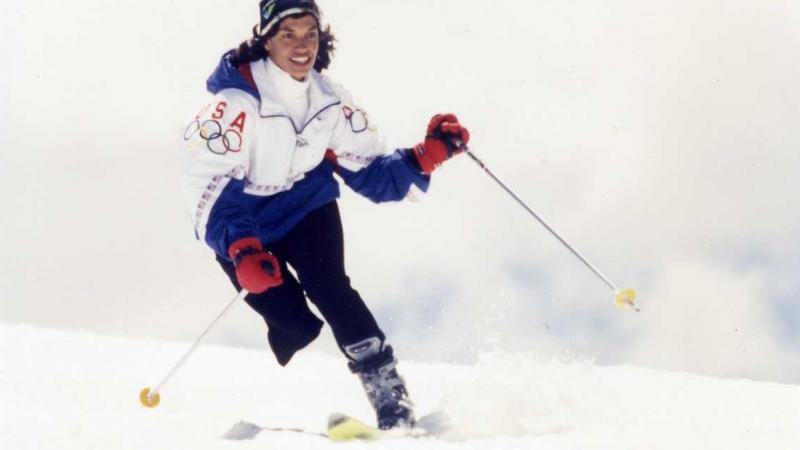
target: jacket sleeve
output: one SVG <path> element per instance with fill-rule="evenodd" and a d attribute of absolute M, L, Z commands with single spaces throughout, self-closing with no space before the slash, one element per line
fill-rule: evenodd
<path fill-rule="evenodd" d="M 404 199 L 414 187 L 426 192 L 431 178 L 422 173 L 409 149 L 398 149 L 389 153 L 375 125 L 365 111 L 354 103 L 350 95 L 340 87 L 334 86 L 336 91 L 342 101 L 336 121 L 330 148 L 335 156 L 338 173 L 346 184 L 355 191 L 375 202 L 396 201 Z"/>
<path fill-rule="evenodd" d="M 183 155 L 184 169 L 184 188 L 197 239 L 203 240 L 220 256 L 227 258 L 227 249 L 232 242 L 243 237 L 258 235 L 258 228 L 249 211 L 242 202 L 245 176 L 249 172 L 254 118 L 258 116 L 256 101 L 246 93 L 231 89 L 227 89 L 218 93 L 187 125 L 183 137 L 187 147 Z"/>

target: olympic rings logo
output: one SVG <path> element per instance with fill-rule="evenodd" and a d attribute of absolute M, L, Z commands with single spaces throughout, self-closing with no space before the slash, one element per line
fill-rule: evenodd
<path fill-rule="evenodd" d="M 354 110 L 347 106 L 343 106 L 342 110 L 345 117 L 348 121 L 350 125 L 351 129 L 354 133 L 361 133 L 369 128 L 369 123 L 367 117 L 366 112 L 360 109 L 356 109 Z"/>
<path fill-rule="evenodd" d="M 183 136 L 185 141 L 201 139 L 205 141 L 208 149 L 213 153 L 219 155 L 223 155 L 229 152 L 238 153 L 241 149 L 243 140 L 241 134 L 235 129 L 229 128 L 223 132 L 221 124 L 216 120 L 210 119 L 206 120 L 201 123 L 199 119 L 195 119 L 187 125 Z"/>

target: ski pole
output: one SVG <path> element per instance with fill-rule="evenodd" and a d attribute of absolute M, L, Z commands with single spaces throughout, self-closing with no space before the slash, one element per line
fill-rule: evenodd
<path fill-rule="evenodd" d="M 194 342 L 189 349 L 180 359 L 160 382 L 152 389 L 146 386 L 140 393 L 140 401 L 144 407 L 155 408 L 160 402 L 160 397 L 159 392 L 167 382 L 171 378 L 196 350 L 203 339 L 208 333 L 233 306 L 238 301 L 242 299 L 249 293 L 246 289 L 242 289 L 218 315 Z"/>
<path fill-rule="evenodd" d="M 456 140 L 455 144 L 461 149 L 502 188 L 520 205 L 543 226 L 562 244 L 611 289 L 615 294 L 614 302 L 617 307 L 622 307 L 627 304 L 639 312 L 640 310 L 634 303 L 636 296 L 635 290 L 631 288 L 620 289 L 613 283 L 563 238 L 541 217 L 535 212 L 498 178 L 489 170 L 485 163 L 474 154 L 463 142 Z"/>

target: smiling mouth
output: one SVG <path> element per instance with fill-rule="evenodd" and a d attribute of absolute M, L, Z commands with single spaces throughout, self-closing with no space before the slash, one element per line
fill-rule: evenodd
<path fill-rule="evenodd" d="M 309 56 L 305 56 L 307 57 L 291 57 L 290 60 L 294 63 L 300 65 L 306 65 L 311 61 L 311 57 Z"/>

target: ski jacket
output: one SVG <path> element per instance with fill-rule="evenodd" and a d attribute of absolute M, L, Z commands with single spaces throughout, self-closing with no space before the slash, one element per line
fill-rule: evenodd
<path fill-rule="evenodd" d="M 339 186 L 333 175 L 338 174 L 353 190 L 375 202 L 402 200 L 413 186 L 427 192 L 430 179 L 419 168 L 408 149 L 399 149 L 388 154 L 381 138 L 363 110 L 354 104 L 348 93 L 314 70 L 310 72 L 309 96 L 310 104 L 304 123 L 295 123 L 282 104 L 266 71 L 265 59 L 233 67 L 230 52 L 225 55 L 207 82 L 207 88 L 214 97 L 188 124 L 183 137 L 188 146 L 184 160 L 184 187 L 189 200 L 196 238 L 206 242 L 217 254 L 226 259 L 229 245 L 240 238 L 256 236 L 265 244 L 279 240 L 309 212 L 335 199 L 340 195 Z"/>

